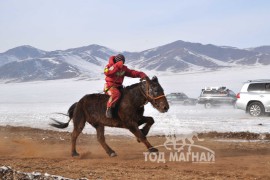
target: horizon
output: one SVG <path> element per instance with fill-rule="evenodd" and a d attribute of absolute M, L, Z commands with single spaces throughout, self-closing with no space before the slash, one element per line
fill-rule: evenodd
<path fill-rule="evenodd" d="M 45 50 L 38 47 L 32 46 L 34 45 L 27 44 L 21 45 L 14 47 L 13 47 L 2 52 L 0 52 L 0 54 L 5 53 L 10 50 L 20 47 L 28 46 L 36 49 L 48 52 L 55 51 L 64 51 L 69 49 L 80 48 L 95 45 L 103 47 L 120 52 L 138 52 L 146 51 L 147 50 L 152 49 L 166 45 L 179 41 L 182 41 L 188 43 L 196 44 L 198 43 L 202 45 L 211 45 L 221 47 L 227 47 L 241 49 L 247 49 L 252 48 L 263 47 L 270 46 L 270 45 L 260 45 L 255 47 L 251 47 L 241 48 L 228 45 L 219 45 L 208 43 L 204 44 L 204 43 L 197 42 L 193 42 L 180 40 L 176 40 L 176 41 L 171 42 L 161 45 L 146 49 L 145 49 L 141 51 L 133 51 L 121 50 L 117 50 L 113 49 L 113 48 L 98 44 L 92 44 L 81 46 L 75 47 L 71 47 L 64 49 L 63 49 Z"/>

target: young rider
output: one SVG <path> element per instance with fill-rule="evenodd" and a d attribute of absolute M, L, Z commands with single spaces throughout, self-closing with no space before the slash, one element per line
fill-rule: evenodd
<path fill-rule="evenodd" d="M 121 54 L 117 54 L 119 55 L 109 57 L 109 64 L 105 67 L 104 71 L 105 77 L 106 75 L 105 81 L 106 81 L 104 89 L 105 93 L 110 96 L 110 97 L 107 103 L 106 117 L 108 118 L 112 118 L 112 109 L 120 98 L 121 94 L 120 89 L 122 88 L 122 84 L 125 76 L 126 76 L 134 78 L 142 78 L 142 79 L 146 77 L 146 74 L 142 72 L 129 69 L 128 67 L 124 65 L 125 61 L 125 57 Z"/>

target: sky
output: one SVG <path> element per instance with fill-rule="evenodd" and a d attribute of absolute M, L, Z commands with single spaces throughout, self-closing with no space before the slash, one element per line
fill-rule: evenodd
<path fill-rule="evenodd" d="M 95 44 L 101 45 L 119 51 L 141 51 L 159 46 L 180 40 L 205 44 L 213 44 L 223 46 L 231 46 L 241 48 L 255 47 L 265 45 L 270 45 L 270 1 L 266 0 L 152 0 L 138 0 L 134 1 L 122 0 L 0 0 L 0 52 L 22 45 L 30 45 L 46 51 L 61 50 Z"/>

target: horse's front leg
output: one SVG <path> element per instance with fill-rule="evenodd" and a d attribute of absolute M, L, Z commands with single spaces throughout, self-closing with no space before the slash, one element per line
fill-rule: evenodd
<path fill-rule="evenodd" d="M 139 141 L 144 143 L 147 148 L 149 152 L 158 152 L 158 149 L 154 148 L 149 142 L 146 137 L 138 127 L 138 125 L 134 125 L 136 124 L 129 126 L 128 128 L 130 131 L 131 132 L 136 136 Z"/>
<path fill-rule="evenodd" d="M 97 138 L 99 142 L 102 146 L 106 152 L 110 157 L 114 157 L 118 155 L 107 145 L 107 144 L 105 140 L 104 131 L 104 126 L 102 125 L 97 125 L 99 126 L 95 126 L 97 133 Z"/>
<path fill-rule="evenodd" d="M 139 126 L 143 124 L 145 124 L 143 128 L 141 129 L 140 129 L 142 133 L 143 133 L 146 137 L 151 127 L 154 123 L 154 119 L 151 117 L 144 117 L 144 115 L 138 123 L 138 127 Z M 137 137 L 137 140 L 140 144 L 140 141 Z"/>
<path fill-rule="evenodd" d="M 154 123 L 155 122 L 153 118 L 151 117 L 145 117 L 143 116 L 141 120 L 140 120 L 138 124 L 139 126 L 145 123 L 146 123 L 144 127 L 141 129 L 140 129 L 142 133 L 143 133 L 146 137 L 151 127 Z"/>

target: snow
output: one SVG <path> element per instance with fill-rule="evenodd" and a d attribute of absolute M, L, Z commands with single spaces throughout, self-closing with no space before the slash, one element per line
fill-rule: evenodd
<path fill-rule="evenodd" d="M 0 54 L 1 61 L 0 62 L 0 67 L 11 62 L 18 61 L 19 61 L 16 57 L 12 56 L 2 55 Z"/>
<path fill-rule="evenodd" d="M 68 79 L 64 80 L 40 81 L 35 82 L 0 84 L 0 125 L 27 126 L 36 128 L 58 130 L 48 125 L 51 121 L 50 118 L 55 118 L 63 122 L 67 122 L 68 117 L 54 113 L 59 112 L 66 113 L 69 107 L 86 94 L 102 92 L 104 81 L 103 79 L 89 80 Z M 177 132 L 185 133 L 196 132 L 207 132 L 211 131 L 226 132 L 230 131 L 235 132 L 246 131 L 258 133 L 268 133 L 270 128 L 269 116 L 257 118 L 251 117 L 243 111 L 235 109 L 229 106 L 211 109 L 204 109 L 203 105 L 190 106 L 172 105 L 167 113 L 161 114 L 148 103 L 146 107 L 145 115 L 154 117 L 155 123 L 152 128 L 149 135 L 163 134 L 171 129 L 177 129 Z M 238 94 L 244 82 L 253 79 L 269 79 L 270 66 L 258 66 L 260 67 L 240 68 L 230 68 L 217 71 L 199 72 L 193 72 L 174 74 L 170 73 L 158 76 L 160 83 L 167 94 L 173 92 L 183 92 L 190 97 L 197 98 L 200 94 L 202 88 L 206 87 L 225 86 Z M 106 127 L 106 134 L 117 134 L 134 136 L 128 130 L 116 128 L 110 128 Z M 136 77 L 134 79 L 126 77 L 124 83 L 127 86 L 140 81 Z M 85 133 L 95 133 L 95 129 L 88 125 L 84 130 Z M 69 124 L 68 131 L 72 131 L 72 123 Z M 147 74 L 151 76 L 155 75 L 153 70 Z"/>
<path fill-rule="evenodd" d="M 208 56 L 200 54 L 198 54 L 189 50 L 185 48 L 184 49 L 185 51 L 190 54 L 199 58 L 201 58 L 208 61 L 212 62 L 219 66 L 232 66 L 232 64 L 230 63 L 223 62 L 217 59 L 212 58 Z"/>
<path fill-rule="evenodd" d="M 198 55 L 198 57 L 201 57 L 208 60 L 209 61 L 214 63 L 220 66 L 233 66 L 233 64 L 231 63 L 222 62 L 222 61 L 216 59 L 203 55 Z"/>
<path fill-rule="evenodd" d="M 158 46 L 157 48 L 153 48 L 145 51 L 144 54 L 145 55 L 149 54 L 150 52 L 154 52 L 158 50 Z"/>
<path fill-rule="evenodd" d="M 103 58 L 95 57 L 97 61 L 101 64 L 101 67 L 105 67 L 107 64 L 108 63 L 107 60 L 101 59 Z"/>
<path fill-rule="evenodd" d="M 48 61 L 54 64 L 60 64 L 60 62 L 55 60 L 54 58 L 39 58 L 42 60 Z"/>
<path fill-rule="evenodd" d="M 112 52 L 107 49 L 103 47 L 98 50 L 99 51 L 105 53 L 103 54 L 108 54 L 109 55 L 110 54 L 114 54 L 116 52 Z"/>
<path fill-rule="evenodd" d="M 196 70 L 199 71 L 197 70 L 202 70 L 205 68 L 188 62 L 181 59 L 182 58 L 178 56 L 177 55 L 174 59 L 180 62 L 182 62 L 188 65 L 189 66 L 188 71 L 192 71 L 191 72 Z M 167 69 L 170 71 L 171 71 L 171 69 Z"/>
<path fill-rule="evenodd" d="M 5 171 L 9 169 L 9 167 L 3 166 L 1 167 L 0 168 L 1 170 Z"/>
<path fill-rule="evenodd" d="M 3 176 L 7 178 L 8 179 L 12 178 L 16 179 L 20 178 L 21 179 L 47 179 L 64 180 L 71 180 L 73 179 L 63 177 L 61 176 L 53 175 L 46 173 L 43 174 L 39 172 L 35 172 L 29 173 L 18 171 L 13 169 L 9 166 L 2 166 L 0 169 L 1 174 L 0 175 L 5 175 Z M 88 180 L 87 178 L 79 178 L 81 179 Z"/>
<path fill-rule="evenodd" d="M 63 57 L 65 62 L 74 66 L 81 70 L 81 72 L 82 72 L 88 75 L 93 76 L 99 76 L 99 73 L 96 72 L 103 72 L 103 68 L 100 66 L 96 65 L 92 63 L 90 63 L 82 59 L 78 56 L 74 55 L 69 55 L 71 56 L 65 56 Z"/>

